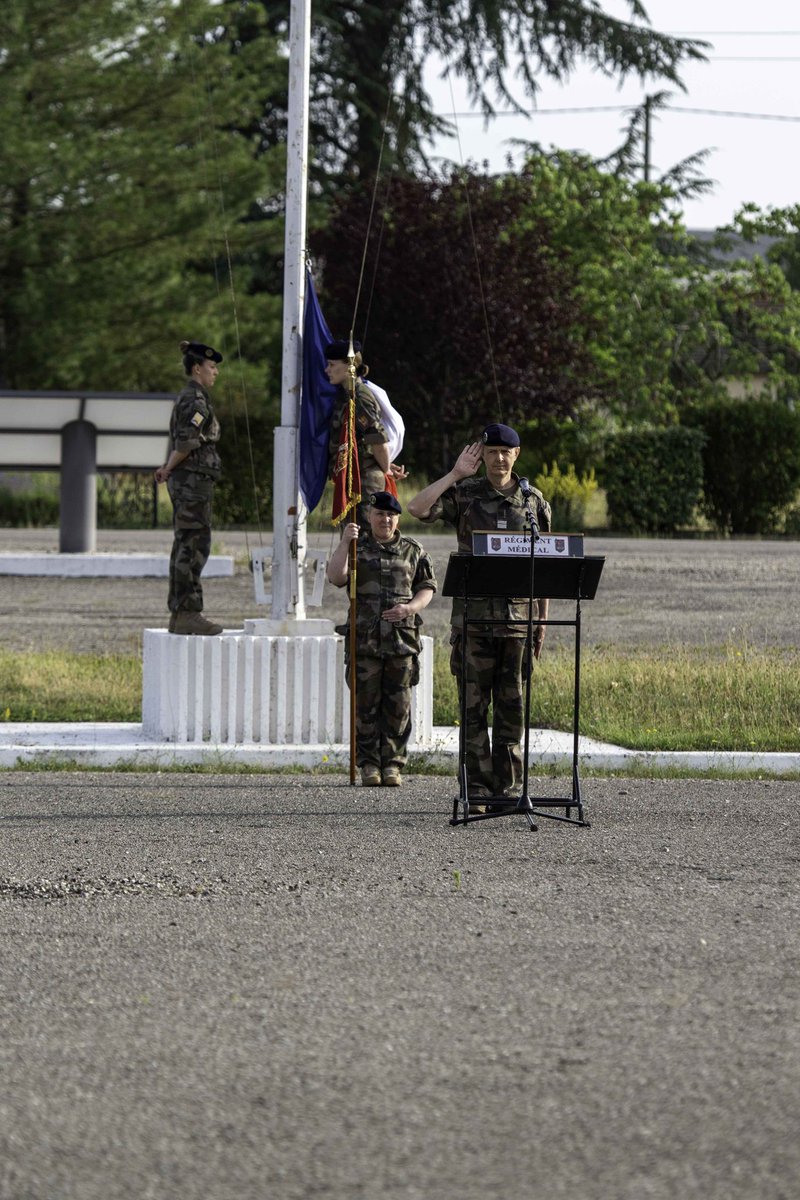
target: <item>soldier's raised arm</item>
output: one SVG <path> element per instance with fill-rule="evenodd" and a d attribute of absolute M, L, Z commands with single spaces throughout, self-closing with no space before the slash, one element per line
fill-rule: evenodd
<path fill-rule="evenodd" d="M 482 461 L 483 442 L 476 442 L 465 447 L 449 472 L 420 491 L 406 506 L 409 513 L 418 519 L 425 519 L 430 513 L 432 507 L 444 492 L 461 480 L 476 474 Z"/>

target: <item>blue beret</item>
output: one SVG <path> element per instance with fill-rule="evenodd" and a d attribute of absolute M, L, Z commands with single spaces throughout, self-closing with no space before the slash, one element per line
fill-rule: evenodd
<path fill-rule="evenodd" d="M 374 507 L 381 510 L 386 510 L 398 514 L 402 513 L 402 509 L 397 499 L 392 493 L 385 491 L 370 494 L 369 503 Z"/>
<path fill-rule="evenodd" d="M 202 343 L 196 342 L 189 342 L 184 353 L 189 354 L 205 359 L 211 360 L 217 363 L 221 363 L 224 357 L 217 351 L 211 347 Z"/>
<path fill-rule="evenodd" d="M 503 446 L 512 448 L 520 446 L 520 440 L 518 435 L 514 429 L 504 424 L 494 423 L 487 426 L 483 433 L 482 439 L 485 445 L 490 446 Z"/>
<path fill-rule="evenodd" d="M 326 360 L 334 361 L 339 360 L 347 360 L 349 356 L 349 339 L 338 339 L 325 346 L 325 356 Z M 361 343 L 355 339 L 353 342 L 353 354 L 361 352 Z"/>

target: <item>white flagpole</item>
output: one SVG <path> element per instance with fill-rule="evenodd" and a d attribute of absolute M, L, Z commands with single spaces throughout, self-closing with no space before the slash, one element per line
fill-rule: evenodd
<path fill-rule="evenodd" d="M 305 286 L 305 248 L 308 168 L 308 117 L 310 78 L 310 0 L 290 0 L 289 70 L 283 313 L 283 348 L 281 394 L 281 425 L 274 430 L 272 601 L 272 618 L 278 620 L 305 620 L 304 569 L 306 554 L 306 511 L 299 493 L 299 434 L 302 370 L 302 335 Z"/>

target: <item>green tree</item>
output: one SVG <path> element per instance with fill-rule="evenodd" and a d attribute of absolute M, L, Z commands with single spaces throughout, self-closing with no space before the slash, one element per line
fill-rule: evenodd
<path fill-rule="evenodd" d="M 43 0 L 5 0 L 0 11 L 0 257 L 0 381 L 8 388 L 173 389 L 181 371 L 177 343 L 183 337 L 201 337 L 235 354 L 234 317 L 226 276 L 228 252 L 235 258 L 257 233 L 241 220 L 256 196 L 279 190 L 280 150 L 258 157 L 253 144 L 234 128 L 241 115 L 256 106 L 256 65 L 218 39 L 219 9 L 207 0 L 128 0 L 123 4 L 83 0 L 71 6 Z M 240 306 L 248 355 L 259 367 L 243 368 L 232 391 L 263 390 L 266 346 L 277 331 L 277 301 L 263 294 Z M 247 294 L 250 284 L 246 271 L 236 280 L 239 293 Z M 283 70 L 274 52 L 266 68 Z M 270 42 L 262 38 L 259 71 Z"/>
<path fill-rule="evenodd" d="M 534 101 L 542 78 L 564 81 L 580 59 L 621 80 L 630 74 L 680 85 L 679 73 L 684 62 L 703 58 L 704 43 L 660 34 L 651 27 L 641 0 L 628 0 L 629 20 L 613 17 L 595 0 L 392 0 L 359 4 L 351 0 L 315 0 L 312 12 L 312 140 L 318 181 L 373 178 L 387 114 L 392 137 L 387 153 L 404 169 L 418 169 L 425 161 L 429 136 L 449 124 L 434 112 L 424 85 L 424 69 L 436 53 L 454 74 L 463 77 L 488 116 L 497 102 L 520 106 L 511 86 L 528 102 Z M 289 12 L 285 0 L 225 0 L 223 15 L 235 44 L 247 45 L 262 34 L 252 14 L 254 4 L 264 10 L 269 35 L 286 38 Z M 255 127 L 268 147 L 285 136 L 286 89 L 265 90 L 262 109 Z"/>
<path fill-rule="evenodd" d="M 779 266 L 793 291 L 800 291 L 800 205 L 762 210 L 753 204 L 745 204 L 735 216 L 731 226 L 720 231 L 718 241 L 721 248 L 730 248 L 729 234 L 733 234 L 751 244 L 766 236 L 770 240 L 765 257 Z"/>
<path fill-rule="evenodd" d="M 548 224 L 521 218 L 531 207 L 526 178 L 513 175 L 494 178 L 484 174 L 454 171 L 395 180 L 369 245 L 363 314 L 354 326 L 378 382 L 385 382 L 409 429 L 405 459 L 421 467 L 446 469 L 465 442 L 474 440 L 489 420 L 519 423 L 535 415 L 561 416 L 574 410 L 589 372 L 586 346 L 576 334 L 581 314 L 573 296 L 574 279 L 548 248 Z M 320 297 L 330 327 L 345 336 L 351 327 L 370 198 L 364 189 L 344 195 L 326 229 L 312 240 L 323 264 Z"/>
<path fill-rule="evenodd" d="M 584 412 L 600 411 L 619 428 L 645 423 L 666 424 L 676 421 L 687 404 L 726 393 L 730 381 L 766 374 L 775 393 L 786 396 L 795 392 L 800 364 L 800 308 L 778 267 L 759 260 L 713 265 L 697 253 L 675 206 L 675 192 L 669 184 L 633 182 L 603 170 L 584 156 L 561 152 L 539 153 L 530 157 L 524 170 L 530 186 L 532 228 L 547 223 L 549 252 L 572 271 L 580 313 L 578 334 L 589 350 L 590 371 L 585 381 Z"/>
<path fill-rule="evenodd" d="M 585 470 L 599 463 L 602 440 L 609 432 L 639 427 L 676 425 L 688 405 L 727 395 L 732 381 L 743 387 L 756 375 L 784 402 L 796 394 L 800 364 L 800 311 L 796 297 L 778 267 L 760 260 L 713 268 L 698 256 L 675 207 L 675 193 L 669 185 L 633 182 L 601 169 L 581 154 L 532 154 L 519 174 L 492 179 L 471 172 L 394 181 L 370 231 L 361 304 L 353 325 L 380 377 L 395 397 L 409 427 L 411 458 L 435 471 L 480 419 L 498 415 L 523 425 L 530 473 L 553 461 Z M 323 262 L 322 296 L 329 322 L 344 334 L 351 326 L 371 197 L 352 191 L 339 200 L 327 229 L 314 242 Z"/>

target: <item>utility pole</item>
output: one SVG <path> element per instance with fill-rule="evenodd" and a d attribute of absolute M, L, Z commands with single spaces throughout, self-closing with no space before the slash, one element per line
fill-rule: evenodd
<path fill-rule="evenodd" d="M 649 95 L 645 97 L 644 106 L 644 128 L 643 137 L 644 141 L 643 150 L 643 177 L 645 182 L 649 182 L 650 178 L 651 164 L 651 125 L 652 99 Z"/>

